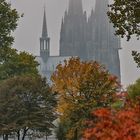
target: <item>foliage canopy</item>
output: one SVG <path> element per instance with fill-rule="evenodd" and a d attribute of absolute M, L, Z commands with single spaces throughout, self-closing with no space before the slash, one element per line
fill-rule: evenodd
<path fill-rule="evenodd" d="M 7 2 L 5 1 L 7 0 L 0 0 L 0 47 L 5 47 L 9 46 L 13 43 L 14 39 L 11 35 L 12 31 L 14 31 L 15 30 L 17 26 L 17 22 L 19 18 L 19 15 L 17 11 L 15 10 L 17 9 L 12 9 L 11 6 L 11 4 Z"/>
<path fill-rule="evenodd" d="M 140 53 L 136 51 L 132 51 L 132 55 L 134 60 L 137 65 L 138 68 L 140 68 Z"/>
<path fill-rule="evenodd" d="M 38 63 L 35 59 L 35 57 L 28 53 L 24 52 L 22 52 L 18 53 L 17 50 L 9 47 L 1 47 L 0 50 L 0 80 L 3 80 L 14 76 L 21 75 L 36 75 L 38 74 L 38 70 L 37 69 Z"/>
<path fill-rule="evenodd" d="M 52 123 L 56 118 L 55 112 L 56 100 L 56 94 L 52 92 L 52 91 L 48 84 L 46 84 L 46 80 L 41 78 L 42 77 L 17 76 L 19 77 L 8 78 L 10 79 L 5 80 L 0 83 L 0 130 L 0 134 L 8 134 L 17 133 L 18 135 L 22 133 L 24 135 L 21 137 L 25 138 L 25 134 L 26 135 L 29 129 L 33 134 L 36 132 L 40 132 L 40 133 L 45 135 L 50 133 L 50 128 L 54 127 Z"/>
<path fill-rule="evenodd" d="M 121 36 L 122 37 L 126 36 L 126 37 L 128 41 L 131 37 L 131 36 L 135 34 L 139 39 L 140 33 L 140 1 L 138 0 L 114 0 L 113 4 L 109 5 L 110 9 L 110 12 L 109 10 L 108 15 L 111 21 L 116 29 L 116 34 Z"/>
<path fill-rule="evenodd" d="M 140 118 L 140 113 L 139 111 L 140 107 L 138 106 L 136 106 L 132 108 L 126 108 L 118 111 L 114 111 L 114 113 L 112 110 L 105 108 L 98 109 L 92 113 L 92 114 L 94 118 L 88 121 L 87 122 L 88 127 L 85 131 L 84 134 L 85 140 L 124 140 L 139 140 L 140 138 L 140 122 L 139 124 Z M 96 116 L 96 120 L 95 118 Z"/>
<path fill-rule="evenodd" d="M 139 80 L 135 80 L 137 81 L 133 84 L 127 87 L 129 88 L 127 88 L 128 94 L 130 96 L 128 96 L 132 101 L 133 99 L 134 103 L 140 103 L 139 98 L 140 100 L 140 79 L 137 79 Z"/>
<path fill-rule="evenodd" d="M 60 125 L 67 124 L 64 122 L 68 122 L 68 126 L 66 125 L 67 132 L 66 137 L 69 140 L 70 140 L 76 137 L 80 137 L 83 124 L 84 120 L 90 117 L 90 113 L 93 108 L 104 107 L 112 106 L 111 105 L 112 103 L 115 99 L 115 94 L 119 87 L 119 84 L 116 77 L 110 74 L 109 73 L 104 67 L 93 61 L 89 62 L 80 61 L 80 59 L 78 58 L 72 58 L 68 61 L 66 61 L 62 64 L 58 65 L 56 70 L 52 76 L 53 86 L 53 90 L 57 92 L 58 92 L 59 101 L 58 102 L 58 110 L 61 115 L 60 118 Z"/>

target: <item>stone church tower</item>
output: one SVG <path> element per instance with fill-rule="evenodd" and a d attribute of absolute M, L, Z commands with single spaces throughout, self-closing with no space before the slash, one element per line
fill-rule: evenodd
<path fill-rule="evenodd" d="M 86 13 L 83 13 L 83 9 L 82 2 L 81 0 L 69 0 L 69 6 L 68 11 L 65 11 L 65 14 L 63 19 L 62 20 L 61 30 L 60 37 L 60 56 L 78 56 L 83 59 L 86 59 L 86 54 L 85 56 L 86 48 L 86 28 L 87 24 Z"/>
<path fill-rule="evenodd" d="M 91 15 L 88 20 L 88 31 L 89 35 L 87 45 L 87 56 L 89 60 L 95 60 L 106 66 L 109 71 L 114 74 L 120 77 L 120 62 L 119 55 L 120 43 L 120 39 L 116 36 L 114 35 L 115 31 L 112 24 L 110 23 L 106 13 L 109 10 L 107 5 L 109 4 L 108 0 L 96 0 L 95 11 L 92 10 Z"/>
<path fill-rule="evenodd" d="M 91 15 L 87 20 L 87 16 L 85 11 L 83 13 L 82 0 L 69 0 L 69 6 L 68 11 L 66 11 L 63 19 L 62 20 L 60 36 L 60 56 L 77 56 L 81 58 L 83 60 L 94 60 L 106 66 L 107 69 L 113 74 L 114 74 L 120 78 L 120 62 L 119 55 L 120 43 L 120 39 L 114 35 L 115 31 L 107 16 L 108 6 L 108 0 L 96 0 L 95 9 L 91 11 Z"/>

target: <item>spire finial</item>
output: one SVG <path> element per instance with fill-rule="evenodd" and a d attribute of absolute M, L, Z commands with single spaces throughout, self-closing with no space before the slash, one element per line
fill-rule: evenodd
<path fill-rule="evenodd" d="M 48 36 L 47 29 L 46 14 L 46 7 L 44 3 L 44 13 L 43 22 L 42 33 L 42 37 L 47 37 Z"/>
<path fill-rule="evenodd" d="M 46 1 L 44 0 L 44 11 L 46 11 Z"/>

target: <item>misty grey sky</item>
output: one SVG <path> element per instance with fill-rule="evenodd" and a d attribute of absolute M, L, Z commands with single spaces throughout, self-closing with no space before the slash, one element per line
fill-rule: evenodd
<path fill-rule="evenodd" d="M 64 12 L 68 7 L 68 0 L 10 0 L 12 4 L 12 6 L 18 10 L 20 14 L 24 13 L 24 17 L 20 19 L 18 27 L 14 34 L 15 36 L 15 40 L 14 47 L 18 49 L 23 51 L 24 50 L 34 54 L 35 55 L 39 55 L 39 37 L 41 36 L 43 17 L 44 5 L 45 3 L 46 10 L 48 33 L 51 39 L 51 55 L 58 55 L 59 49 L 59 37 L 61 21 L 63 14 L 64 16 Z M 131 55 L 131 50 L 138 50 L 140 53 L 140 39 L 139 41 L 133 38 L 130 42 L 128 42 L 124 40 L 122 40 L 122 48 L 123 48 L 120 52 L 121 66 L 121 70 L 122 84 L 126 86 L 127 85 L 134 82 L 139 76 L 140 78 L 140 69 L 137 69 L 135 64 Z M 89 14 L 91 9 L 92 7 L 93 9 L 95 0 L 83 0 L 83 4 L 84 10 L 86 10 L 88 15 Z"/>

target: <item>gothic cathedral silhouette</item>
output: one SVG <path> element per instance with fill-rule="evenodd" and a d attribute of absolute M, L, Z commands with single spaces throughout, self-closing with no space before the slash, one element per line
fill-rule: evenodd
<path fill-rule="evenodd" d="M 93 60 L 97 61 L 105 66 L 110 72 L 111 73 L 115 75 L 120 79 L 121 75 L 120 74 L 120 67 L 119 50 L 121 47 L 120 42 L 120 38 L 114 35 L 115 31 L 107 16 L 108 6 L 108 0 L 96 0 L 95 8 L 93 11 L 93 8 L 89 17 L 87 17 L 86 12 L 83 11 L 83 9 L 82 0 L 69 0 L 69 6 L 67 12 L 66 10 L 64 16 L 62 19 L 60 35 L 60 43 L 59 45 L 60 49 L 59 56 L 50 56 L 50 38 L 48 37 L 46 19 L 45 11 L 44 14 L 42 36 L 40 39 L 40 56 L 38 60 L 39 60 L 41 66 L 40 69 L 41 74 L 45 76 L 50 77 L 51 73 L 55 70 L 56 65 L 66 59 L 67 61 L 70 57 L 74 56 L 78 56 L 82 60 L 87 60 L 85 61 Z"/>

